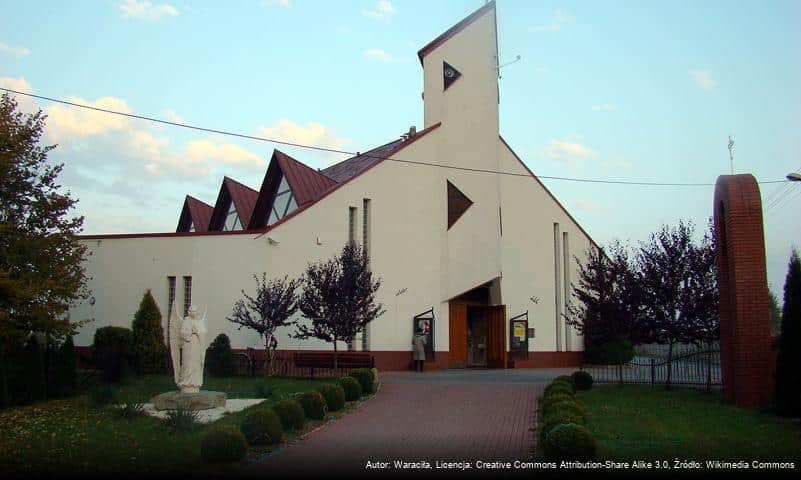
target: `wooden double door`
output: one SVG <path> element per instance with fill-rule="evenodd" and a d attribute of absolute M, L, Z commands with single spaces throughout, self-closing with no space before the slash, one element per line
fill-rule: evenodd
<path fill-rule="evenodd" d="M 477 367 L 498 368 L 506 368 L 507 364 L 506 345 L 506 310 L 505 305 L 492 306 L 471 304 L 451 301 L 449 308 L 449 368 Z"/>

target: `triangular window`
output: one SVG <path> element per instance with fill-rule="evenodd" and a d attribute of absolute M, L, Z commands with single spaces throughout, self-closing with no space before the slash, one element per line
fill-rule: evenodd
<path fill-rule="evenodd" d="M 231 201 L 223 229 L 225 231 L 241 230 L 242 228 L 240 220 L 233 201 Z"/>
<path fill-rule="evenodd" d="M 282 174 L 279 185 L 272 203 L 272 207 L 268 214 L 267 225 L 271 225 L 298 208 L 296 201 L 285 177 Z"/>
<path fill-rule="evenodd" d="M 446 62 L 443 61 L 443 70 L 444 90 L 447 90 L 450 86 L 453 83 L 462 75 L 460 72 Z"/>
<path fill-rule="evenodd" d="M 195 229 L 194 222 L 191 222 L 188 231 L 191 232 L 195 232 Z"/>
<path fill-rule="evenodd" d="M 470 199 L 449 181 L 447 181 L 448 218 L 448 230 L 452 227 L 473 203 Z"/>

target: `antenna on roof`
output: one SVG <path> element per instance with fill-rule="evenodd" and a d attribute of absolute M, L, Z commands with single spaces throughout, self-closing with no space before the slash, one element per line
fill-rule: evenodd
<path fill-rule="evenodd" d="M 733 157 L 732 151 L 734 144 L 732 137 L 729 134 L 728 151 L 729 149 L 730 159 L 730 166 L 732 176 L 734 174 L 734 170 Z"/>

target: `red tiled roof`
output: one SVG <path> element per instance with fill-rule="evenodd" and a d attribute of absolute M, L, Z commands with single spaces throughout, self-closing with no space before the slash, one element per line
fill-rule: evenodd
<path fill-rule="evenodd" d="M 248 226 L 259 192 L 241 183 L 226 176 L 223 181 L 214 208 L 208 227 L 208 231 L 218 230 L 222 230 L 229 207 L 229 201 L 232 201 L 243 226 Z"/>
<path fill-rule="evenodd" d="M 176 231 L 189 231 L 190 225 L 194 225 L 196 232 L 206 232 L 214 209 L 214 207 L 191 196 L 187 195 L 184 203 L 179 221 L 178 227 Z"/>
<path fill-rule="evenodd" d="M 418 51 L 418 57 L 422 65 L 423 62 L 423 58 L 451 38 L 463 30 L 482 16 L 495 8 L 495 0 L 489 2 L 440 35 Z"/>
<path fill-rule="evenodd" d="M 341 182 L 353 177 L 368 167 L 386 157 L 390 156 L 404 140 L 398 139 L 351 158 L 350 158 L 324 169 L 321 173 L 331 178 L 337 182 Z"/>
<path fill-rule="evenodd" d="M 317 199 L 321 193 L 337 183 L 336 181 L 311 168 L 282 152 L 275 150 L 274 157 L 287 180 L 297 203 L 300 206 L 313 201 Z"/>

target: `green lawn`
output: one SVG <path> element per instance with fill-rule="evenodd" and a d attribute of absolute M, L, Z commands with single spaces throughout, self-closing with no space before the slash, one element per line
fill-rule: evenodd
<path fill-rule="evenodd" d="M 220 473 L 231 466 L 210 467 L 203 464 L 200 458 L 200 443 L 209 426 L 203 426 L 191 432 L 170 434 L 168 429 L 157 419 L 146 417 L 129 420 L 119 418 L 112 408 L 98 409 L 92 406 L 87 395 L 72 398 L 46 402 L 31 406 L 0 410 L 0 476 L 27 474 L 43 474 L 70 475 L 123 473 L 133 475 L 160 473 Z M 258 398 L 259 385 L 269 384 L 273 393 L 263 405 L 270 405 L 297 392 L 315 390 L 330 380 L 278 379 L 237 377 L 231 378 L 212 378 L 205 380 L 204 389 L 228 392 L 229 398 Z M 122 401 L 145 402 L 154 395 L 176 389 L 170 377 L 163 375 L 138 378 L 118 387 Z M 240 424 L 247 410 L 225 417 L 214 424 Z M 269 446 L 251 450 L 245 463 L 270 450 Z M 309 422 L 304 431 L 314 428 L 323 422 Z M 285 435 L 291 441 L 295 435 Z"/>
<path fill-rule="evenodd" d="M 762 409 L 743 409 L 722 403 L 720 390 L 708 392 L 702 389 L 678 388 L 666 390 L 662 387 L 634 385 L 594 386 L 591 390 L 577 393 L 577 399 L 587 410 L 588 426 L 598 442 L 598 459 L 628 460 L 637 459 L 649 460 L 677 458 L 691 460 L 717 459 L 722 460 L 787 460 L 801 463 L 801 427 L 787 419 L 778 417 Z"/>

